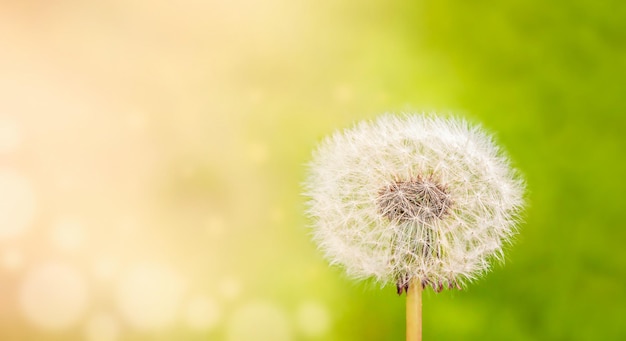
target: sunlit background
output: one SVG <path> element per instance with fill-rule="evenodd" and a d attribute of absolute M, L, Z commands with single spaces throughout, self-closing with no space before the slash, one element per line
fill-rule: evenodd
<path fill-rule="evenodd" d="M 404 298 L 396 296 L 394 288 L 350 281 L 339 269 L 329 268 L 309 239 L 300 192 L 311 150 L 326 133 L 383 112 L 436 111 L 457 113 L 493 131 L 528 181 L 528 207 L 520 234 L 507 252 L 506 263 L 464 291 L 424 294 L 424 340 L 626 340 L 626 228 L 624 221 L 626 182 L 626 7 L 622 1 L 340 1 L 259 0 L 0 1 L 0 341 L 84 340 L 89 341 L 160 340 L 290 341 L 295 340 L 402 340 L 404 333 Z"/>

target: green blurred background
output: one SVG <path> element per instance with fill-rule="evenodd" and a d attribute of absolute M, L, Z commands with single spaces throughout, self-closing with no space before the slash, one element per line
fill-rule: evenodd
<path fill-rule="evenodd" d="M 402 340 L 404 336 L 404 297 L 397 297 L 394 288 L 350 281 L 340 269 L 330 268 L 310 240 L 301 187 L 311 151 L 324 135 L 384 112 L 434 111 L 461 115 L 494 133 L 528 182 L 528 205 L 519 235 L 506 254 L 506 263 L 463 291 L 424 294 L 424 340 L 626 340 L 626 232 L 623 220 L 626 166 L 626 93 L 626 5 L 619 1 L 295 1 L 123 1 L 85 2 L 73 0 L 34 1 L 0 3 L 0 213 L 0 340 L 263 340 Z"/>

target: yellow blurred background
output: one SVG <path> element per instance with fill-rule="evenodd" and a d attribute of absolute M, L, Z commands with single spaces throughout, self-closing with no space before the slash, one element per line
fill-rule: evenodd
<path fill-rule="evenodd" d="M 323 335 L 331 322 L 324 303 L 307 294 L 281 305 L 265 287 L 275 282 L 279 293 L 298 282 L 285 282 L 285 278 L 311 276 L 314 265 L 294 266 L 299 255 L 271 253 L 278 244 L 295 242 L 284 238 L 280 232 L 301 222 L 298 202 L 285 204 L 286 186 L 296 175 L 273 179 L 272 143 L 294 143 L 265 129 L 277 125 L 284 106 L 294 104 L 295 84 L 304 84 L 300 74 L 306 71 L 306 41 L 300 39 L 312 26 L 303 20 L 308 7 L 288 2 L 206 1 L 160 2 L 136 1 L 82 2 L 78 1 L 26 2 L 0 3 L 0 206 L 1 320 L 0 340 L 176 340 L 180 339 L 287 340 L 298 334 Z M 306 243 L 306 231 L 300 226 L 301 244 Z M 300 248 L 291 244 L 293 254 Z"/>
<path fill-rule="evenodd" d="M 65 0 L 45 1 L 0 1 L 0 341 L 78 340 L 97 341 L 140 340 L 401 340 L 404 333 L 403 301 L 392 289 L 354 282 L 326 264 L 309 239 L 301 189 L 310 152 L 326 133 L 387 111 L 452 111 L 493 130 L 527 179 L 530 191 L 526 225 L 507 256 L 507 263 L 464 292 L 425 293 L 424 337 L 439 340 L 617 340 L 626 337 L 621 322 L 625 312 L 623 232 L 624 117 L 623 80 L 625 75 L 625 8 L 587 1 L 467 3 L 462 1 L 221 1 Z"/>

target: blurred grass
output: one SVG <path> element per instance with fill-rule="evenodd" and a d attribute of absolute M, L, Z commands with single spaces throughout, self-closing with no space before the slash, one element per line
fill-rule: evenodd
<path fill-rule="evenodd" d="M 349 103 L 329 104 L 324 117 L 337 113 L 321 131 L 345 126 L 350 119 L 386 110 L 398 111 L 423 108 L 460 111 L 493 131 L 527 179 L 529 191 L 526 223 L 508 254 L 506 267 L 496 266 L 495 271 L 465 292 L 426 295 L 425 304 L 425 339 L 448 340 L 466 339 L 521 340 L 618 340 L 626 337 L 621 321 L 626 314 L 624 252 L 620 245 L 626 234 L 622 220 L 625 164 L 621 156 L 626 149 L 624 136 L 626 100 L 622 94 L 626 72 L 626 13 L 622 3 L 570 2 L 498 2 L 426 1 L 410 6 L 398 3 L 343 4 L 337 11 L 338 25 L 332 28 L 331 50 L 341 56 L 329 62 L 333 79 L 340 79 L 352 86 L 353 99 Z M 352 290 L 336 305 L 354 307 L 346 318 L 337 322 L 340 339 L 401 339 L 402 309 L 391 290 L 373 293 Z M 303 114 L 301 127 L 309 127 L 310 116 Z M 295 160 L 305 160 L 309 144 L 301 143 L 307 147 Z M 290 155 L 285 161 L 285 167 L 294 160 Z M 386 94 L 379 103 L 379 91 Z"/>

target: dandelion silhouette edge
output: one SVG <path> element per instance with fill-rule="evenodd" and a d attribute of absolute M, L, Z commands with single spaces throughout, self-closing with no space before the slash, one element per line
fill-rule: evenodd
<path fill-rule="evenodd" d="M 525 185 L 518 172 L 511 167 L 508 157 L 480 127 L 459 118 L 417 114 L 401 115 L 385 114 L 372 121 L 365 121 L 326 137 L 314 152 L 304 186 L 313 238 L 330 263 L 344 268 L 349 277 L 360 279 L 372 278 L 383 284 L 395 284 L 399 294 L 406 290 L 411 280 L 439 291 L 445 288 L 461 288 L 490 269 L 493 259 L 502 259 L 502 247 L 508 243 L 517 230 Z"/>

